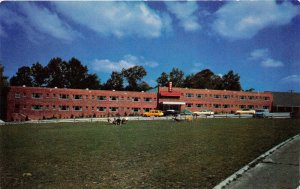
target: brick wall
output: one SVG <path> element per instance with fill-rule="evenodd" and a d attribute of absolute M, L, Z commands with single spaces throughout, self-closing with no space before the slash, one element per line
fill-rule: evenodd
<path fill-rule="evenodd" d="M 199 89 L 177 88 L 173 88 L 171 93 L 175 93 L 179 94 L 179 98 L 173 97 L 168 98 L 167 96 L 162 97 L 160 92 L 167 92 L 169 88 L 165 87 L 159 87 L 159 103 L 160 107 L 163 102 L 183 102 L 186 104 L 181 105 L 181 109 L 187 109 L 191 111 L 207 110 L 211 110 L 218 113 L 230 113 L 234 112 L 239 109 L 248 108 L 252 109 L 265 108 L 271 109 L 272 105 L 273 97 L 271 92 L 248 92 L 238 91 L 216 90 Z"/>
<path fill-rule="evenodd" d="M 97 117 L 117 115 L 121 115 L 142 114 L 143 112 L 158 108 L 162 109 L 163 102 L 181 102 L 180 110 L 187 109 L 191 111 L 198 111 L 202 109 L 211 110 L 218 113 L 232 113 L 239 109 L 248 108 L 252 109 L 265 108 L 271 109 L 272 105 L 273 97 L 271 92 L 252 92 L 217 90 L 194 89 L 180 88 L 173 88 L 170 96 L 161 96 L 162 92 L 168 92 L 168 87 L 159 87 L 159 93 L 116 91 L 94 90 L 71 89 L 53 88 L 23 87 L 10 87 L 7 99 L 8 104 L 7 111 L 7 121 L 19 121 L 29 119 L 61 118 L 84 117 Z"/>
<path fill-rule="evenodd" d="M 16 120 L 30 119 L 59 118 L 86 117 L 97 117 L 114 115 L 119 114 L 121 115 L 140 114 L 151 109 L 155 109 L 157 105 L 157 93 L 118 91 L 90 90 L 72 89 L 50 88 L 22 87 L 11 87 L 7 98 L 8 102 L 7 117 L 9 121 Z"/>

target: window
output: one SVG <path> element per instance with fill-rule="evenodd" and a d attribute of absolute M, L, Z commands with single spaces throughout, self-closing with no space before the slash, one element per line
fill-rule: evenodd
<path fill-rule="evenodd" d="M 88 95 L 86 95 L 86 99 L 89 99 Z"/>
<path fill-rule="evenodd" d="M 56 94 L 53 94 L 53 98 L 56 98 Z"/>
<path fill-rule="evenodd" d="M 205 94 L 196 94 L 196 97 L 199 98 L 204 98 L 205 96 Z"/>
<path fill-rule="evenodd" d="M 120 99 L 122 102 L 124 100 L 124 96 L 121 96 Z"/>
<path fill-rule="evenodd" d="M 82 106 L 73 106 L 73 111 L 82 111 Z"/>
<path fill-rule="evenodd" d="M 190 103 L 188 103 L 187 102 L 186 107 L 192 107 L 194 105 Z"/>
<path fill-rule="evenodd" d="M 203 108 L 205 106 L 202 104 L 196 104 L 196 107 L 199 108 Z"/>
<path fill-rule="evenodd" d="M 229 108 L 232 107 L 228 104 L 223 104 L 223 108 Z"/>
<path fill-rule="evenodd" d="M 230 95 L 223 95 L 223 98 L 226 99 L 230 99 Z"/>
<path fill-rule="evenodd" d="M 241 100 L 245 100 L 246 98 L 246 96 L 240 96 L 239 99 Z"/>
<path fill-rule="evenodd" d="M 41 105 L 32 105 L 32 110 L 42 110 L 43 106 Z"/>
<path fill-rule="evenodd" d="M 23 105 L 23 109 L 26 109 L 26 105 Z"/>
<path fill-rule="evenodd" d="M 248 99 L 251 100 L 255 100 L 255 97 L 253 96 L 248 96 Z"/>
<path fill-rule="evenodd" d="M 263 109 L 269 109 L 269 106 L 263 106 Z"/>
<path fill-rule="evenodd" d="M 270 97 L 264 97 L 265 102 L 266 101 L 270 100 Z"/>
<path fill-rule="evenodd" d="M 136 113 L 140 112 L 140 108 L 132 108 L 132 112 Z"/>
<path fill-rule="evenodd" d="M 32 98 L 37 99 L 38 99 L 42 98 L 42 94 L 40 93 L 32 93 Z"/>
<path fill-rule="evenodd" d="M 110 101 L 117 101 L 118 99 L 118 97 L 116 96 L 110 96 Z"/>
<path fill-rule="evenodd" d="M 106 107 L 97 107 L 97 111 L 101 112 L 105 112 L 106 111 Z"/>
<path fill-rule="evenodd" d="M 106 100 L 106 96 L 97 96 L 97 100 L 104 101 Z"/>
<path fill-rule="evenodd" d="M 194 97 L 194 94 L 190 93 L 186 93 L 185 96 L 185 97 L 190 98 Z"/>
<path fill-rule="evenodd" d="M 250 109 L 254 109 L 254 105 L 248 105 L 249 110 Z"/>
<path fill-rule="evenodd" d="M 60 99 L 69 99 L 69 95 L 67 94 L 60 94 Z"/>
<path fill-rule="evenodd" d="M 110 107 L 110 112 L 118 112 L 118 108 L 116 107 Z"/>
<path fill-rule="evenodd" d="M 23 97 L 26 97 L 26 93 L 23 93 Z"/>
<path fill-rule="evenodd" d="M 214 95 L 215 100 L 216 99 L 220 99 L 221 97 L 221 95 Z"/>
<path fill-rule="evenodd" d="M 83 98 L 82 95 L 73 95 L 73 99 L 77 100 L 81 100 Z"/>
<path fill-rule="evenodd" d="M 46 98 L 49 98 L 49 93 L 47 93 L 46 96 Z"/>
<path fill-rule="evenodd" d="M 62 111 L 69 111 L 69 106 L 64 105 L 60 105 L 62 106 L 59 106 L 59 110 Z"/>
<path fill-rule="evenodd" d="M 246 105 L 239 105 L 239 108 L 244 109 L 246 108 Z"/>
<path fill-rule="evenodd" d="M 144 101 L 147 102 L 152 102 L 152 98 L 148 97 L 144 97 Z"/>
<path fill-rule="evenodd" d="M 138 97 L 132 97 L 132 101 L 135 102 L 139 102 L 140 100 L 140 98 Z"/>
<path fill-rule="evenodd" d="M 55 104 L 54 106 L 53 104 L 52 109 L 55 110 L 56 108 Z"/>
<path fill-rule="evenodd" d="M 213 104 L 213 107 L 216 108 L 221 108 L 221 105 L 219 104 Z"/>
<path fill-rule="evenodd" d="M 19 93 L 15 93 L 15 98 L 20 98 L 21 96 L 21 94 Z"/>
<path fill-rule="evenodd" d="M 143 108 L 144 113 L 145 112 L 149 112 L 152 108 Z"/>
<path fill-rule="evenodd" d="M 96 96 L 92 95 L 92 99 L 95 99 L 95 97 Z"/>
<path fill-rule="evenodd" d="M 45 108 L 45 110 L 49 110 L 49 105 L 46 105 Z"/>

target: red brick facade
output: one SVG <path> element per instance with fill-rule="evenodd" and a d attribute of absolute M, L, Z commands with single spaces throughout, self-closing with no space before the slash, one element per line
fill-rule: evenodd
<path fill-rule="evenodd" d="M 170 106 L 172 110 L 177 106 L 180 110 L 187 109 L 193 112 L 201 110 L 211 110 L 217 113 L 231 113 L 237 110 L 246 108 L 253 109 L 263 108 L 271 110 L 273 98 L 272 92 L 249 92 L 237 91 L 215 90 L 199 89 L 177 88 L 173 88 L 170 93 L 168 87 L 160 87 L 158 95 L 158 106 L 162 109 L 168 109 Z"/>
<path fill-rule="evenodd" d="M 157 94 L 155 93 L 138 92 L 116 91 L 92 90 L 71 89 L 51 88 L 20 87 L 19 87 L 11 87 L 8 96 L 8 104 L 7 117 L 8 121 L 30 119 L 59 118 L 86 117 L 99 117 L 119 114 L 120 115 L 142 114 L 144 112 L 156 108 L 157 104 Z"/>
<path fill-rule="evenodd" d="M 23 87 L 10 87 L 7 99 L 8 106 L 7 113 L 7 121 L 19 121 L 27 119 L 63 118 L 82 117 L 100 117 L 114 115 L 124 115 L 141 114 L 152 109 L 176 109 L 180 110 L 187 109 L 191 111 L 197 111 L 203 109 L 212 110 L 218 113 L 230 113 L 239 109 L 248 108 L 252 109 L 263 108 L 271 109 L 273 97 L 271 92 L 248 92 L 196 89 L 174 88 L 169 92 L 168 87 L 160 87 L 158 93 L 118 91 L 90 90 L 73 89 L 51 88 Z"/>

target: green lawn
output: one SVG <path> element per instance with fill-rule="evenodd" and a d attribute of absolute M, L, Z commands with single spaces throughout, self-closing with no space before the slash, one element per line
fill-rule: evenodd
<path fill-rule="evenodd" d="M 267 150 L 288 138 L 300 133 L 300 120 L 291 119 L 201 119 L 193 122 L 153 121 L 132 121 L 123 126 L 108 125 L 104 123 L 64 123 L 0 126 L 0 188 L 131 188 L 211 188 Z M 23 175 L 25 173 L 31 173 L 31 176 Z"/>

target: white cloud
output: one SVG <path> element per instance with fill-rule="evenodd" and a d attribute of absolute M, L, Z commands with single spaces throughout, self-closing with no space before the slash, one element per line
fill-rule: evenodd
<path fill-rule="evenodd" d="M 213 29 L 222 36 L 232 39 L 250 39 L 257 33 L 264 28 L 271 26 L 278 26 L 288 24 L 292 18 L 299 14 L 299 10 L 298 7 L 294 6 L 289 2 L 285 2 L 277 5 L 275 1 L 234 1 L 232 2 L 228 2 L 223 6 L 215 13 L 216 19 L 213 24 Z"/>
<path fill-rule="evenodd" d="M 77 34 L 76 32 L 71 29 L 71 27 L 62 20 L 61 20 L 57 14 L 52 12 L 46 8 L 37 6 L 33 3 L 25 2 L 18 4 L 20 13 L 14 12 L 8 8 L 4 7 L 0 8 L 2 13 L 1 16 L 0 24 L 2 28 L 4 24 L 9 27 L 14 27 L 17 25 L 23 28 L 29 39 L 33 41 L 37 39 L 42 37 L 43 35 L 48 36 L 65 41 L 69 42 L 73 40 Z M 6 34 L 3 29 L 1 33 Z"/>
<path fill-rule="evenodd" d="M 268 57 L 269 55 L 269 50 L 267 49 L 256 49 L 250 53 L 250 59 L 256 60 L 259 59 L 264 59 Z"/>
<path fill-rule="evenodd" d="M 31 24 L 33 28 L 39 32 L 49 35 L 55 38 L 64 40 L 68 41 L 72 41 L 74 36 L 73 37 L 73 32 L 69 25 L 68 25 L 63 21 L 60 19 L 56 13 L 50 12 L 47 8 L 43 7 L 39 7 L 35 5 L 30 3 L 25 3 L 27 4 L 23 4 L 22 9 L 23 7 L 24 12 L 27 16 L 28 22 Z"/>
<path fill-rule="evenodd" d="M 286 83 L 293 83 L 300 84 L 300 75 L 298 75 L 294 74 L 296 75 L 291 75 L 286 77 L 280 80 L 283 82 Z"/>
<path fill-rule="evenodd" d="M 284 65 L 284 63 L 278 60 L 273 59 L 270 54 L 269 49 L 263 48 L 265 49 L 256 49 L 251 52 L 250 55 L 249 59 L 252 60 L 260 62 L 260 65 L 263 67 L 270 68 L 274 68 L 283 67 Z"/>
<path fill-rule="evenodd" d="M 167 7 L 170 12 L 173 13 L 180 22 L 179 24 L 187 31 L 195 31 L 202 28 L 198 22 L 198 19 L 196 15 L 194 14 L 197 12 L 198 8 L 197 2 L 166 2 Z"/>
<path fill-rule="evenodd" d="M 71 2 L 54 2 L 55 6 L 60 13 L 74 21 L 74 22 L 82 25 L 98 33 L 105 35 L 113 35 L 118 37 L 135 35 L 142 37 L 151 37 L 149 38 L 159 37 L 161 33 L 169 28 L 168 24 L 170 23 L 169 19 L 166 15 L 161 16 L 141 2 Z"/>
<path fill-rule="evenodd" d="M 120 71 L 124 68 L 127 69 L 134 66 L 139 65 L 152 68 L 157 67 L 159 64 L 157 62 L 153 61 L 149 61 L 147 60 L 143 57 L 138 57 L 131 55 L 125 55 L 122 59 L 117 61 L 113 61 L 106 59 L 99 60 L 97 59 L 92 62 L 92 68 L 96 71 L 105 72 Z"/>
<path fill-rule="evenodd" d="M 281 61 L 275 60 L 271 58 L 268 58 L 264 60 L 261 62 L 261 64 L 264 68 L 265 67 L 275 68 L 284 66 L 284 65 Z"/>

